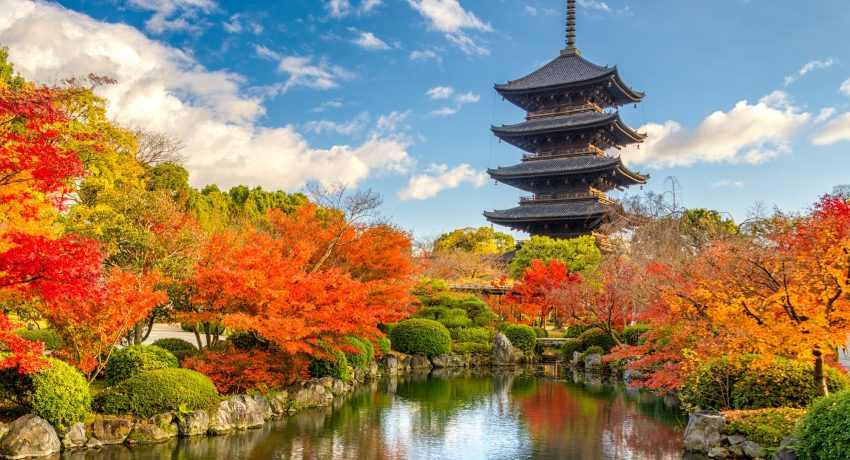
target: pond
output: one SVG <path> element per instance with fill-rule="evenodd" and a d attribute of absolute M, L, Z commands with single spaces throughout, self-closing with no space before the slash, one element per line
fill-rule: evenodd
<path fill-rule="evenodd" d="M 163 444 L 131 447 L 111 446 L 100 450 L 68 453 L 62 458 L 93 460 L 213 459 L 217 460 L 320 459 L 622 459 L 682 459 L 681 439 L 686 416 L 664 398 L 621 386 L 579 381 L 570 374 L 555 378 L 541 374 L 539 367 L 536 371 L 435 371 L 430 374 L 411 375 L 365 384 L 347 398 L 335 401 L 334 407 L 306 410 L 267 424 L 263 428 L 227 436 L 180 439 Z"/>

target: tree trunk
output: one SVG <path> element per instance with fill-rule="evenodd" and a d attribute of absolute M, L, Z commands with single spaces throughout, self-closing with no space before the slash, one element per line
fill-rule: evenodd
<path fill-rule="evenodd" d="M 194 324 L 192 327 L 193 332 L 196 338 L 199 350 L 203 350 L 204 348 L 201 338 L 199 333 L 197 324 Z"/>
<path fill-rule="evenodd" d="M 143 341 L 148 339 L 151 333 L 153 328 L 154 322 L 156 318 L 154 315 L 151 315 L 148 320 L 147 324 L 147 328 L 144 333 L 142 340 Z"/>
<path fill-rule="evenodd" d="M 814 350 L 813 354 L 816 358 L 814 369 L 813 381 L 815 389 L 816 396 L 827 396 L 829 392 L 824 372 L 824 363 L 822 354 L 820 350 Z"/>
<path fill-rule="evenodd" d="M 143 340 L 143 333 L 144 323 L 140 322 L 135 325 L 133 329 L 133 333 L 132 335 L 133 339 L 133 343 L 130 345 L 138 345 L 142 344 Z"/>

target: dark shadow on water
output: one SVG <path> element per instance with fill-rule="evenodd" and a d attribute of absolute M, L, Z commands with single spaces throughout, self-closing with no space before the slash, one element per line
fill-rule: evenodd
<path fill-rule="evenodd" d="M 346 459 L 682 459 L 681 438 L 684 416 L 679 410 L 664 403 L 663 398 L 617 385 L 609 385 L 594 381 L 541 374 L 537 369 L 504 370 L 437 370 L 431 373 L 395 377 L 365 385 L 346 398 L 338 398 L 332 407 L 306 410 L 268 424 L 260 429 L 219 437 L 198 437 L 145 446 L 110 446 L 98 451 L 67 452 L 63 458 L 85 460 L 117 460 L 190 459 L 195 460 Z"/>

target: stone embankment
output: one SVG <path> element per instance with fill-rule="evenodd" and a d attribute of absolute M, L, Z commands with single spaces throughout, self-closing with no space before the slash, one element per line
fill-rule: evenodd
<path fill-rule="evenodd" d="M 762 447 L 758 443 L 748 440 L 743 436 L 725 434 L 726 418 L 721 412 L 711 411 L 698 411 L 690 414 L 688 423 L 684 435 L 684 447 L 687 452 L 704 454 L 713 459 L 725 459 L 729 458 L 742 459 L 760 459 L 767 458 Z M 778 450 L 770 459 L 775 460 L 797 460 L 793 450 L 795 442 L 792 438 L 787 438 L 782 441 Z"/>

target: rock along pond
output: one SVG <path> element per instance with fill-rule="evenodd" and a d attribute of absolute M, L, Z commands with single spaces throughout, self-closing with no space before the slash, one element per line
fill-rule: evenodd
<path fill-rule="evenodd" d="M 269 423 L 261 428 L 226 436 L 177 439 L 162 444 L 134 446 L 109 446 L 97 451 L 65 452 L 64 459 L 109 460 L 197 459 L 202 460 L 337 459 L 615 459 L 682 459 L 682 434 L 687 416 L 663 398 L 622 386 L 578 381 L 571 374 L 551 377 L 555 370 L 549 368 L 546 375 L 536 375 L 531 370 L 509 371 L 435 371 L 430 374 L 413 374 L 364 384 L 348 397 L 338 399 L 332 407 L 305 410 Z"/>

